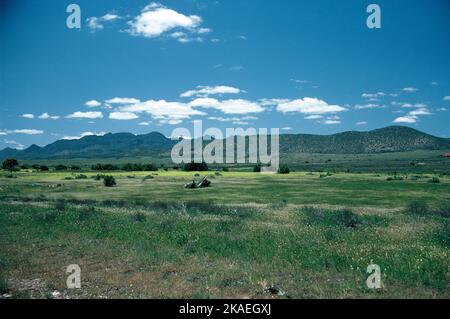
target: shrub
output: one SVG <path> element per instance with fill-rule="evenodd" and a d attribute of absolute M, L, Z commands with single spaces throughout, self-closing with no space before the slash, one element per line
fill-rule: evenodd
<path fill-rule="evenodd" d="M 106 176 L 102 174 L 96 174 L 98 175 L 94 176 L 94 178 L 97 182 L 98 181 L 104 178 Z"/>
<path fill-rule="evenodd" d="M 196 163 L 192 162 L 191 163 L 185 164 L 183 168 L 184 171 L 208 171 L 209 169 L 206 163 L 204 162 L 200 163 Z"/>
<path fill-rule="evenodd" d="M 92 166 L 91 167 L 92 170 L 101 171 L 112 171 L 119 170 L 119 167 L 115 165 L 109 164 L 96 164 Z"/>
<path fill-rule="evenodd" d="M 142 180 L 143 181 L 149 180 L 150 179 L 154 179 L 154 176 L 150 175 L 145 176 Z"/>
<path fill-rule="evenodd" d="M 137 213 L 134 213 L 131 217 L 132 220 L 138 222 L 144 222 L 146 219 L 146 215 L 144 213 L 140 212 L 135 212 Z"/>
<path fill-rule="evenodd" d="M 255 165 L 253 168 L 253 172 L 261 172 L 261 165 L 259 164 Z"/>
<path fill-rule="evenodd" d="M 281 174 L 289 174 L 290 172 L 290 170 L 288 166 L 286 165 L 281 165 L 278 170 L 278 173 Z"/>
<path fill-rule="evenodd" d="M 104 176 L 103 181 L 104 185 L 107 187 L 112 187 L 116 185 L 116 182 L 114 177 L 110 175 L 106 176 Z"/>
<path fill-rule="evenodd" d="M 12 171 L 16 169 L 19 165 L 18 161 L 15 159 L 11 158 L 9 159 L 5 159 L 2 163 L 2 167 L 3 169 Z"/>
<path fill-rule="evenodd" d="M 42 171 L 49 171 L 49 167 L 45 165 L 41 165 L 40 167 L 39 165 L 39 169 Z"/>
<path fill-rule="evenodd" d="M 1 277 L 0 278 L 0 295 L 8 293 L 9 291 L 8 283 L 7 283 L 6 279 L 5 279 Z"/>
<path fill-rule="evenodd" d="M 407 208 L 407 212 L 408 212 L 413 215 L 423 216 L 428 214 L 429 212 L 429 208 L 427 204 L 425 202 L 416 200 L 408 204 Z"/>
<path fill-rule="evenodd" d="M 67 166 L 60 164 L 56 166 L 55 169 L 55 170 L 59 171 L 63 171 L 68 169 Z"/>
<path fill-rule="evenodd" d="M 158 171 L 158 168 L 153 164 L 146 164 L 143 166 L 143 170 L 146 171 Z M 167 171 L 168 170 L 167 168 L 163 169 Z"/>
<path fill-rule="evenodd" d="M 362 222 L 361 218 L 350 210 L 346 209 L 337 212 L 337 221 L 342 225 L 349 228 L 354 228 L 361 224 Z"/>
<path fill-rule="evenodd" d="M 229 168 L 227 167 L 223 167 L 222 170 L 224 172 L 229 172 Z"/>
<path fill-rule="evenodd" d="M 64 211 L 66 208 L 66 201 L 63 199 L 57 199 L 55 203 L 55 209 L 59 211 Z"/>
<path fill-rule="evenodd" d="M 77 166 L 71 166 L 71 170 L 78 170 L 76 171 L 81 170 L 81 167 Z"/>
<path fill-rule="evenodd" d="M 87 179 L 87 176 L 83 174 L 78 174 L 80 175 L 76 175 L 75 178 L 76 179 Z"/>
<path fill-rule="evenodd" d="M 432 183 L 440 183 L 440 179 L 438 177 L 434 177 L 432 178 L 427 182 Z"/>

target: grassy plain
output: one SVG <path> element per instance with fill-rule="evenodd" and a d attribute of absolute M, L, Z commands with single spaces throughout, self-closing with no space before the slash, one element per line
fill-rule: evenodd
<path fill-rule="evenodd" d="M 286 175 L 266 175 L 240 171 L 199 173 L 174 171 L 142 172 L 113 172 L 118 186 L 109 188 L 93 178 L 97 172 L 37 172 L 21 170 L 8 179 L 7 172 L 0 172 L 0 291 L 18 297 L 56 297 L 51 293 L 58 291 L 61 297 L 117 298 L 122 297 L 165 298 L 392 298 L 450 298 L 449 275 L 450 179 L 448 175 L 430 174 L 399 174 L 396 180 L 387 181 L 393 174 L 381 173 L 341 173 L 297 172 Z M 71 264 L 80 264 L 82 271 L 82 290 L 67 290 L 65 268 Z M 366 287 L 366 267 L 373 262 L 381 266 L 383 289 L 371 290 Z M 206 175 L 212 182 L 212 188 L 188 190 L 182 185 Z M 414 201 L 429 206 L 415 211 L 409 205 Z M 269 287 L 279 287 L 285 295 L 271 295 Z M 439 183 L 429 182 L 434 177 L 439 177 Z M 74 179 L 81 174 L 86 175 L 87 179 Z"/>

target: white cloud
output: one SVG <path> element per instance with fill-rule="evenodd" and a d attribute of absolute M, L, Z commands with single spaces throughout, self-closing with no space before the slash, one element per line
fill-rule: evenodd
<path fill-rule="evenodd" d="M 431 115 L 432 113 L 426 108 L 419 108 L 415 110 L 408 113 L 408 115 L 412 116 L 427 115 Z"/>
<path fill-rule="evenodd" d="M 292 127 L 285 127 L 281 128 L 281 130 L 287 131 L 292 130 Z"/>
<path fill-rule="evenodd" d="M 199 98 L 190 102 L 190 106 L 194 107 L 211 108 L 216 109 L 226 114 L 238 114 L 257 113 L 265 111 L 258 103 L 246 100 L 240 99 L 233 99 L 221 101 L 213 98 Z"/>
<path fill-rule="evenodd" d="M 277 110 L 284 113 L 293 112 L 298 112 L 303 114 L 320 115 L 320 114 L 335 113 L 346 111 L 347 109 L 338 105 L 331 105 L 322 100 L 315 98 L 306 97 L 303 99 L 299 99 L 288 102 L 282 103 L 277 106 Z"/>
<path fill-rule="evenodd" d="M 12 145 L 12 147 L 16 148 L 16 149 L 20 150 L 24 149 L 25 146 L 22 144 L 16 141 L 12 140 L 8 140 L 4 139 L 3 141 L 5 144 Z"/>
<path fill-rule="evenodd" d="M 95 100 L 89 100 L 91 101 L 87 101 L 85 104 L 86 106 L 91 107 L 97 107 L 101 106 L 101 103 L 99 101 Z"/>
<path fill-rule="evenodd" d="M 94 119 L 103 118 L 103 114 L 100 112 L 83 112 L 77 111 L 67 116 L 67 118 L 71 118 L 86 119 Z"/>
<path fill-rule="evenodd" d="M 387 106 L 383 105 L 372 103 L 368 103 L 370 104 L 356 105 L 353 107 L 357 110 L 368 109 L 383 108 Z"/>
<path fill-rule="evenodd" d="M 286 103 L 290 101 L 289 99 L 273 99 L 263 98 L 258 101 L 260 105 L 265 106 L 275 106 L 282 103 Z"/>
<path fill-rule="evenodd" d="M 19 134 L 32 135 L 39 135 L 44 133 L 44 131 L 35 129 L 16 129 L 14 130 L 8 130 L 0 132 L 0 135 Z"/>
<path fill-rule="evenodd" d="M 446 101 L 450 101 L 450 96 L 447 96 L 443 97 L 443 100 Z"/>
<path fill-rule="evenodd" d="M 202 23 L 202 18 L 196 15 L 190 15 L 188 16 L 166 7 L 158 3 L 153 2 L 144 8 L 139 15 L 127 23 L 130 25 L 129 33 L 135 36 L 143 36 L 149 38 L 155 38 L 163 36 L 172 31 L 182 32 L 178 30 L 183 30 L 185 34 L 184 36 L 175 36 L 179 42 L 184 43 L 194 41 L 201 42 L 202 38 L 198 37 L 194 38 L 190 36 L 194 34 L 203 34 L 211 32 L 210 28 L 199 27 Z"/>
<path fill-rule="evenodd" d="M 121 17 L 116 14 L 112 13 L 108 13 L 101 17 L 90 17 L 86 19 L 88 27 L 93 31 L 100 30 L 104 28 L 104 23 L 107 22 L 116 20 L 120 18 Z"/>
<path fill-rule="evenodd" d="M 310 116 L 306 116 L 305 119 L 309 120 L 320 119 L 324 117 L 320 115 L 319 115 L 308 115 Z"/>
<path fill-rule="evenodd" d="M 406 116 L 399 117 L 394 120 L 393 123 L 411 123 L 409 124 L 416 123 L 418 119 L 416 116 L 415 116 L 406 115 Z"/>
<path fill-rule="evenodd" d="M 105 103 L 110 104 L 135 104 L 140 102 L 140 100 L 135 98 L 126 98 L 116 97 L 105 101 Z"/>
<path fill-rule="evenodd" d="M 34 119 L 36 117 L 32 114 L 26 113 L 28 114 L 23 114 L 19 117 L 30 119 Z"/>
<path fill-rule="evenodd" d="M 439 108 L 435 111 L 441 112 L 443 112 L 447 111 L 447 108 L 443 107 L 444 108 Z"/>
<path fill-rule="evenodd" d="M 381 97 L 386 96 L 386 93 L 382 92 L 378 92 L 374 93 L 364 93 L 363 92 L 362 97 L 366 99 L 377 98 Z"/>
<path fill-rule="evenodd" d="M 432 84 L 430 85 L 435 86 L 439 86 L 439 83 L 435 81 L 434 81 L 430 83 Z"/>
<path fill-rule="evenodd" d="M 151 123 L 151 121 L 147 121 L 149 122 L 141 122 L 137 125 L 144 126 L 149 126 Z"/>
<path fill-rule="evenodd" d="M 322 123 L 329 125 L 334 125 L 339 124 L 342 122 L 338 120 L 326 120 Z"/>
<path fill-rule="evenodd" d="M 56 120 L 60 118 L 60 116 L 51 116 L 46 112 L 42 114 L 37 118 L 42 119 L 49 119 Z"/>
<path fill-rule="evenodd" d="M 180 120 L 189 118 L 191 116 L 197 115 L 201 116 L 206 114 L 193 108 L 189 104 L 178 102 L 169 102 L 165 100 L 161 100 L 157 101 L 153 100 L 142 102 L 130 105 L 123 106 L 119 109 L 122 112 L 141 113 L 143 112 L 147 113 L 151 115 L 156 119 L 165 120 Z"/>
<path fill-rule="evenodd" d="M 77 140 L 87 136 L 102 136 L 106 134 L 106 132 L 95 133 L 91 132 L 84 132 L 77 136 L 64 136 L 63 139 L 66 140 Z"/>
<path fill-rule="evenodd" d="M 212 87 L 208 86 L 198 86 L 196 89 L 187 91 L 181 94 L 180 97 L 188 97 L 197 96 L 206 97 L 210 95 L 234 94 L 238 94 L 242 92 L 239 88 L 232 87 L 228 86 L 222 86 L 216 86 Z"/>
<path fill-rule="evenodd" d="M 406 87 L 402 89 L 403 92 L 414 93 L 412 92 L 417 92 L 418 90 L 417 88 L 411 87 Z"/>
<path fill-rule="evenodd" d="M 395 106 L 399 106 L 403 108 L 423 108 L 428 106 L 424 103 L 417 103 L 413 104 L 404 102 L 398 102 L 394 101 L 390 103 Z"/>
<path fill-rule="evenodd" d="M 362 122 L 357 122 L 356 125 L 360 126 L 367 125 L 367 122 L 365 121 L 360 121 Z"/>
<path fill-rule="evenodd" d="M 113 112 L 109 114 L 109 119 L 118 120 L 133 120 L 139 118 L 135 113 L 127 112 Z"/>
<path fill-rule="evenodd" d="M 239 124 L 246 125 L 250 124 L 246 121 L 250 120 L 254 120 L 258 118 L 257 117 L 249 116 L 245 116 L 243 117 L 232 117 L 228 118 L 220 117 L 208 117 L 209 120 L 213 120 L 221 122 L 231 122 L 234 124 Z M 243 124 L 244 123 L 246 124 Z"/>

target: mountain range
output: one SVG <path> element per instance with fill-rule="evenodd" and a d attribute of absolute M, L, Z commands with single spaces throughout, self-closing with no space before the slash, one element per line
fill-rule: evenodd
<path fill-rule="evenodd" d="M 365 132 L 351 131 L 330 135 L 292 134 L 280 135 L 280 154 L 301 153 L 346 154 L 363 154 L 393 152 L 401 152 L 419 150 L 450 150 L 450 139 L 437 137 L 425 133 L 408 127 L 398 126 L 392 126 Z M 136 135 L 129 133 L 111 133 L 101 136 L 88 136 L 75 140 L 60 140 L 43 147 L 33 145 L 26 149 L 22 150 L 7 148 L 0 151 L 0 159 L 11 157 L 24 160 L 50 159 L 132 157 L 143 156 L 170 156 L 170 151 L 176 142 L 157 132 L 153 132 L 145 135 Z"/>

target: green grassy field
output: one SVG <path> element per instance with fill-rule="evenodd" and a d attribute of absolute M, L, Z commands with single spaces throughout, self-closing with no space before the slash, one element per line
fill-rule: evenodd
<path fill-rule="evenodd" d="M 118 185 L 110 188 L 92 178 L 97 172 L 16 172 L 8 179 L 9 172 L 0 172 L 0 294 L 7 293 L 20 298 L 47 298 L 56 290 L 64 297 L 114 298 L 123 297 L 162 298 L 374 298 L 450 298 L 449 275 L 450 179 L 448 175 L 422 174 L 397 175 L 397 180 L 387 181 L 393 175 L 381 173 L 341 173 L 297 172 L 286 175 L 266 175 L 240 171 L 199 173 L 171 171 L 154 172 L 112 172 Z M 64 269 L 71 264 L 79 264 L 82 270 L 82 290 L 65 289 L 66 274 Z M 366 267 L 373 262 L 381 266 L 383 289 L 371 290 L 366 287 Z M 188 182 L 207 175 L 213 184 L 210 188 L 189 190 L 182 187 Z M 268 292 L 268 287 L 278 286 L 287 293 L 283 296 L 275 296 Z M 80 174 L 86 175 L 87 179 L 75 179 Z M 439 183 L 429 182 L 434 177 L 439 178 Z"/>

